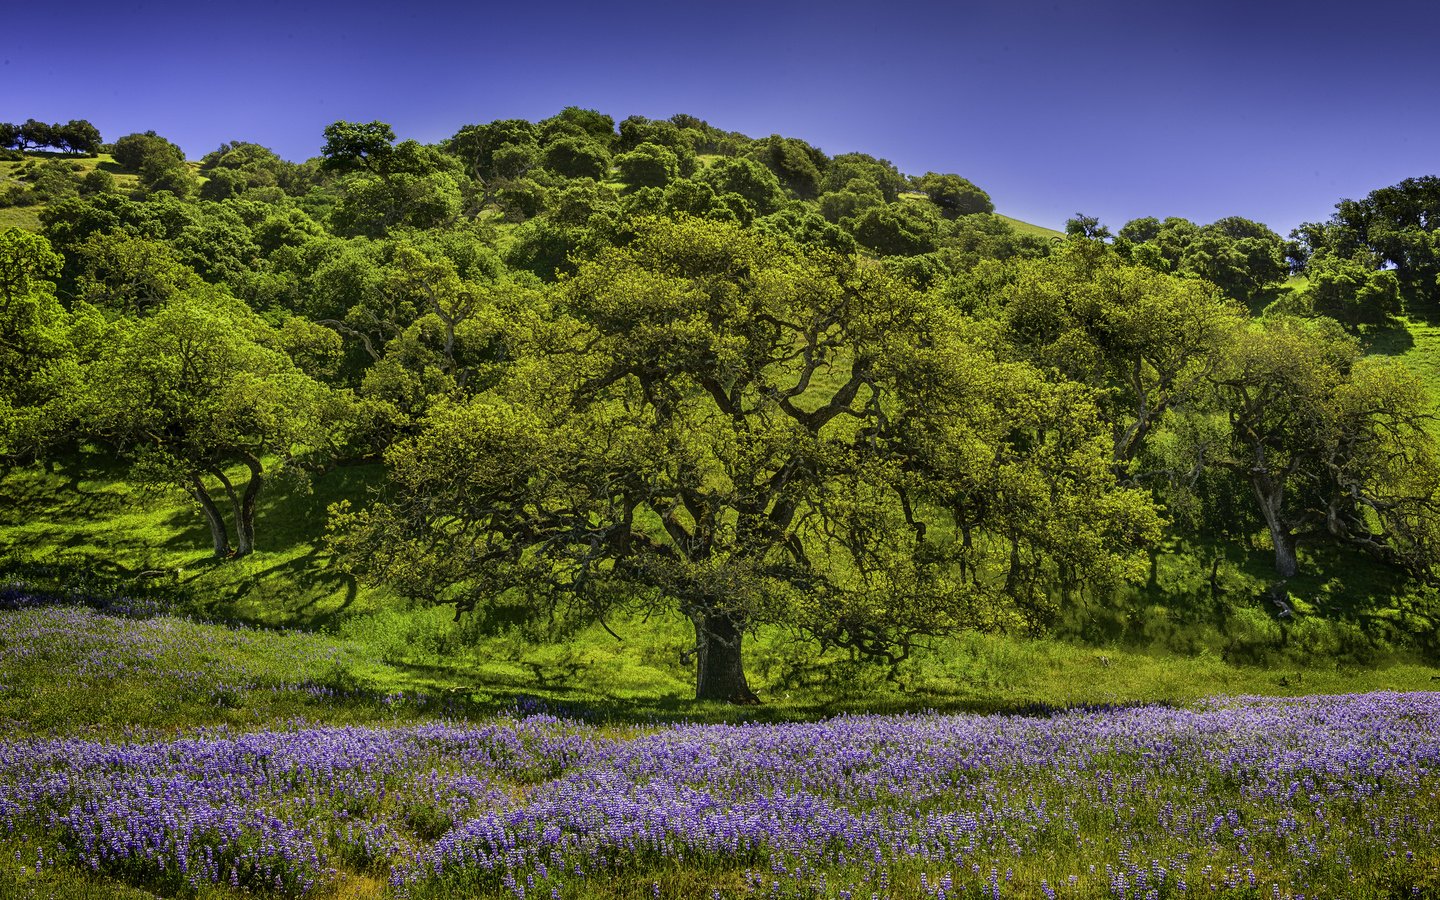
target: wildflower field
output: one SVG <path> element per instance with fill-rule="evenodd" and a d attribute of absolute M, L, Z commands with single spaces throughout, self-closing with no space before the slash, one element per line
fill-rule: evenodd
<path fill-rule="evenodd" d="M 95 897 L 132 885 L 142 896 L 655 897 L 1336 897 L 1440 897 L 1440 693 L 1373 693 L 1341 696 L 1239 697 L 1187 704 L 1040 708 L 1013 715 L 844 715 L 811 722 L 772 724 L 606 723 L 523 706 L 484 719 L 447 717 L 445 708 L 411 701 L 409 718 L 346 725 L 296 718 L 262 725 L 63 733 L 11 727 L 0 741 L 0 845 L 7 853 L 0 894 L 43 897 L 76 883 Z M 191 625 L 171 618 L 128 619 L 69 605 L 6 611 L 0 650 L 0 700 L 15 717 L 33 691 L 26 672 L 45 662 L 73 689 L 97 692 L 129 670 L 153 665 L 179 704 L 261 693 L 319 704 L 345 701 L 318 678 L 332 662 L 309 637 L 233 630 L 228 665 L 195 666 L 176 657 Z M 275 681 L 237 661 L 255 644 L 293 660 L 295 676 Z"/>

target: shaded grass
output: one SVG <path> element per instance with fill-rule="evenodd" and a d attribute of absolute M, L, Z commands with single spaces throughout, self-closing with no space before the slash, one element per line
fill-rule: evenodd
<path fill-rule="evenodd" d="M 33 717 L 32 727 L 56 727 L 67 719 L 82 725 L 179 727 L 188 722 L 260 723 L 297 715 L 328 721 L 359 721 L 388 713 L 375 698 L 407 691 L 443 698 L 468 717 L 531 701 L 615 721 L 688 720 L 714 721 L 811 719 L 848 711 L 1010 711 L 1082 704 L 1181 703 L 1216 694 L 1291 694 L 1431 689 L 1440 671 L 1392 645 L 1402 632 L 1424 631 L 1435 606 L 1390 570 L 1350 554 L 1304 550 L 1305 574 L 1286 586 L 1299 620 L 1282 622 L 1264 596 L 1272 581 L 1266 548 L 1176 541 L 1157 558 L 1155 584 L 1091 603 L 1057 624 L 1056 638 L 969 634 L 927 642 L 898 669 L 820 649 L 787 628 L 765 628 L 746 639 L 746 670 L 767 705 L 751 710 L 693 702 L 693 665 L 681 658 L 695 644 L 691 624 L 676 612 L 623 615 L 607 621 L 619 640 L 597 624 L 570 628 L 455 620 L 450 608 L 415 608 L 378 588 L 358 584 L 335 568 L 320 539 L 325 507 L 338 498 L 362 500 L 382 475 L 377 467 L 345 467 L 317 477 L 309 489 L 276 482 L 263 494 L 255 556 L 215 562 L 198 512 L 177 495 L 146 493 L 124 483 L 120 467 L 102 457 L 79 454 L 54 468 L 16 470 L 0 481 L 0 577 L 49 578 L 51 588 L 88 570 L 114 590 L 149 592 L 169 599 L 177 612 L 205 620 L 308 630 L 317 655 L 334 649 L 342 661 L 320 679 L 335 687 L 369 693 L 332 712 L 297 697 L 232 696 L 214 710 L 201 702 L 165 715 L 166 681 L 117 685 L 123 704 L 45 691 L 47 713 Z M 239 663 L 281 676 L 296 664 L 278 650 L 255 650 Z M 225 645 L 224 624 L 197 626 L 196 647 Z M 1207 581 L 1212 561 L 1219 557 L 1217 593 Z M 4 713 L 25 722 L 24 711 Z"/>
<path fill-rule="evenodd" d="M 382 589 L 359 584 L 335 568 L 322 543 L 325 508 L 339 498 L 363 501 L 384 475 L 377 466 L 343 467 L 320 475 L 308 487 L 276 482 L 262 496 L 256 556 L 214 562 L 200 514 L 178 494 L 146 492 L 125 483 L 121 466 L 100 454 L 78 454 L 52 467 L 14 470 L 0 480 L 0 554 L 48 564 L 54 571 L 95 572 L 124 589 L 154 589 L 177 600 L 179 611 L 206 619 L 308 629 L 348 649 L 336 682 L 382 695 L 410 690 L 451 697 L 473 714 L 532 700 L 621 721 L 696 719 L 708 721 L 809 719 L 846 711 L 999 711 L 1097 703 L 1180 703 L 1215 694 L 1293 694 L 1432 689 L 1440 672 L 1417 654 L 1437 647 L 1401 647 L 1407 637 L 1440 631 L 1435 594 L 1354 553 L 1303 546 L 1302 575 L 1285 585 L 1283 595 L 1298 616 L 1283 621 L 1267 596 L 1274 583 L 1270 552 L 1262 542 L 1175 540 L 1157 557 L 1153 583 L 1075 609 L 1058 623 L 1053 639 L 968 634 L 929 642 L 897 669 L 820 650 L 786 628 L 765 628 L 746 640 L 747 670 L 767 705 L 756 711 L 693 702 L 693 668 L 681 660 L 694 641 L 690 623 L 677 614 L 623 616 L 609 622 L 621 641 L 597 625 L 567 630 L 454 620 L 450 609 L 412 608 Z M 1404 333 L 1373 333 L 1373 352 L 1393 351 L 1440 395 L 1440 327 L 1405 323 Z M 236 706 L 250 722 L 318 711 L 247 700 Z M 78 700 L 70 713 L 80 722 L 140 723 L 153 714 L 102 715 Z M 128 700 L 140 712 L 161 701 L 159 689 Z"/>
<path fill-rule="evenodd" d="M 122 465 L 100 454 L 76 454 L 56 464 L 50 471 L 35 466 L 11 472 L 0 485 L 0 550 L 0 556 L 21 554 L 32 560 L 79 571 L 93 570 L 125 584 L 143 582 L 163 586 L 189 602 L 188 611 L 208 617 L 270 625 L 324 627 L 341 614 L 381 604 L 382 592 L 362 586 L 336 568 L 324 548 L 322 531 L 327 505 L 341 499 L 361 500 L 382 475 L 379 465 L 340 467 L 302 484 L 274 480 L 262 494 L 257 519 L 257 555 L 237 560 L 216 561 L 211 557 L 209 534 L 197 508 L 177 492 L 140 488 L 125 481 Z"/>
<path fill-rule="evenodd" d="M 33 857 L 25 858 L 25 846 L 17 841 L 0 841 L 0 896 L 10 900 L 143 900 L 153 900 L 154 894 L 104 876 L 86 874 L 73 868 L 44 868 L 37 873 Z M 224 896 L 220 891 L 201 893 L 207 900 Z M 17 851 L 25 860 L 25 864 L 16 863 Z"/>
<path fill-rule="evenodd" d="M 513 708 L 543 708 L 612 723 L 808 721 L 848 712 L 1037 712 L 1079 705 L 1180 704 L 1221 694 L 1295 695 L 1433 689 L 1440 670 L 1401 658 L 1368 665 L 1329 659 L 1236 662 L 1214 652 L 1186 654 L 1001 635 L 964 634 L 917 649 L 913 659 L 898 669 L 819 649 L 780 628 L 763 629 L 746 643 L 751 681 L 767 703 L 756 709 L 693 701 L 693 671 L 679 656 L 694 641 L 689 623 L 678 614 L 620 617 L 609 622 L 622 641 L 595 624 L 550 641 L 516 627 L 484 635 L 443 608 L 387 608 L 348 615 L 326 632 L 265 631 L 171 618 L 132 622 L 90 613 L 81 629 L 7 667 L 0 684 L 0 718 L 16 731 L 113 734 L 135 729 L 173 731 L 218 723 L 249 729 L 298 717 L 328 724 L 371 723 L 445 714 L 475 719 Z M 154 630 L 161 634 L 138 652 L 116 655 L 124 665 L 95 676 L 94 649 L 121 645 L 118 634 Z M 5 634 L 23 636 L 38 612 L 0 612 Z"/>

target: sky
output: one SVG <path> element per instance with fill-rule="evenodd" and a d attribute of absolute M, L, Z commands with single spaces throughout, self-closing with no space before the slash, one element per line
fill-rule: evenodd
<path fill-rule="evenodd" d="M 889 159 L 905 173 L 958 172 L 989 192 L 1001 213 L 1055 228 L 1077 212 L 1095 216 L 1114 229 L 1135 217 L 1177 215 L 1203 223 L 1231 214 L 1256 219 L 1280 232 L 1329 217 L 1335 203 L 1411 177 L 1440 174 L 1440 3 L 1434 0 L 1142 2 L 1048 0 L 761 2 L 428 2 L 270 0 L 217 4 L 156 0 L 12 4 L 0 18 L 0 121 L 89 119 L 107 139 L 153 128 L 197 158 L 228 140 L 254 141 L 297 161 L 319 154 L 324 126 L 337 120 L 388 121 L 402 138 L 438 142 L 466 125 L 513 117 L 539 120 L 573 104 L 614 116 L 692 114 L 726 130 L 800 137 L 830 154 L 858 151 Z"/>

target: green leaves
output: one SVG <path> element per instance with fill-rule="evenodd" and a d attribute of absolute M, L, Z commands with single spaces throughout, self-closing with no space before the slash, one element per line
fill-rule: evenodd
<path fill-rule="evenodd" d="M 987 194 L 968 180 L 958 175 L 929 172 L 915 180 L 915 186 L 924 193 L 940 209 L 943 216 L 952 219 L 969 214 L 994 212 L 994 206 Z"/>
<path fill-rule="evenodd" d="M 32 454 L 67 433 L 70 388 L 74 383 L 73 349 L 68 319 L 54 292 L 53 278 L 59 275 L 62 261 L 44 238 L 13 227 L 0 232 L 0 459 Z"/>
<path fill-rule="evenodd" d="M 362 167 L 378 174 L 392 153 L 396 136 L 390 125 L 379 121 L 364 123 L 338 121 L 324 128 L 325 142 L 321 152 L 325 158 L 327 167 L 342 170 L 355 167 Z"/>
<path fill-rule="evenodd" d="M 797 251 L 727 223 L 638 219 L 631 243 L 602 252 L 559 285 L 555 310 L 530 328 L 535 339 L 487 393 L 432 408 L 418 434 L 387 454 L 395 488 L 385 501 L 360 512 L 337 510 L 333 539 L 352 565 L 420 597 L 453 599 L 468 608 L 532 595 L 538 611 L 561 602 L 595 604 L 662 596 L 694 619 L 702 647 L 760 621 L 797 624 L 819 639 L 882 655 L 901 653 L 913 636 L 961 627 L 1044 623 L 1067 592 L 1103 588 L 1140 572 L 1139 548 L 1158 538 L 1159 519 L 1146 493 L 1117 487 L 1109 468 L 1108 443 L 1089 390 L 1074 384 L 1054 384 L 1025 362 L 1001 360 L 982 346 L 987 332 L 853 256 Z"/>
<path fill-rule="evenodd" d="M 104 352 L 86 367 L 80 417 L 86 433 L 109 444 L 132 461 L 137 479 L 186 491 L 196 498 L 209 517 L 218 556 L 229 551 L 218 512 L 207 493 L 217 481 L 234 504 L 238 554 L 246 554 L 254 548 L 255 502 L 268 469 L 292 470 L 305 455 L 328 453 L 344 441 L 352 414 L 350 398 L 305 375 L 281 348 L 285 340 L 239 301 L 218 290 L 201 288 L 171 298 L 146 317 L 116 319 L 104 336 Z M 242 463 L 251 473 L 242 493 L 231 482 L 225 469 Z"/>

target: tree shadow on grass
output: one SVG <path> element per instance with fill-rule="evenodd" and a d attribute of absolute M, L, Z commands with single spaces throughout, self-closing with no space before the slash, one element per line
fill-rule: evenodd
<path fill-rule="evenodd" d="M 235 583 L 230 591 L 211 606 L 212 612 L 217 612 L 229 619 L 267 625 L 282 624 L 286 627 L 304 630 L 318 630 L 334 627 L 353 607 L 360 591 L 355 577 L 331 566 L 332 558 L 324 549 L 312 547 L 307 553 L 278 561 Z M 252 565 L 264 561 L 264 552 L 248 559 Z M 339 603 L 333 602 L 339 594 Z"/>
<path fill-rule="evenodd" d="M 91 523 L 123 512 L 134 505 L 134 497 L 127 492 L 95 489 L 94 485 L 113 481 L 123 473 L 123 468 L 113 463 L 105 463 L 89 455 L 75 455 L 56 460 L 47 465 L 33 465 L 18 469 L 4 481 L 5 520 L 40 519 L 58 525 Z"/>
<path fill-rule="evenodd" d="M 712 702 L 699 702 L 688 697 L 634 698 L 594 698 L 558 689 L 487 679 L 451 690 L 451 698 L 458 698 L 464 717 L 477 719 L 517 710 L 544 713 L 601 724 L 628 725 L 741 724 L 780 724 L 813 722 L 840 716 L 867 715 L 885 716 L 932 715 L 1005 715 L 1039 719 L 1084 712 L 1112 712 L 1117 709 L 1155 706 L 1169 708 L 1179 707 L 1179 701 L 1163 700 L 1114 704 L 1076 703 L 1072 705 L 1058 705 L 1037 699 L 1002 700 L 931 691 L 902 698 L 888 697 L 814 703 L 774 702 L 743 706 Z"/>
<path fill-rule="evenodd" d="M 1371 354 L 1394 356 L 1400 355 L 1412 349 L 1415 345 L 1414 337 L 1404 323 L 1399 321 L 1393 321 L 1384 325 L 1365 329 L 1361 335 L 1361 342 L 1365 352 Z"/>

